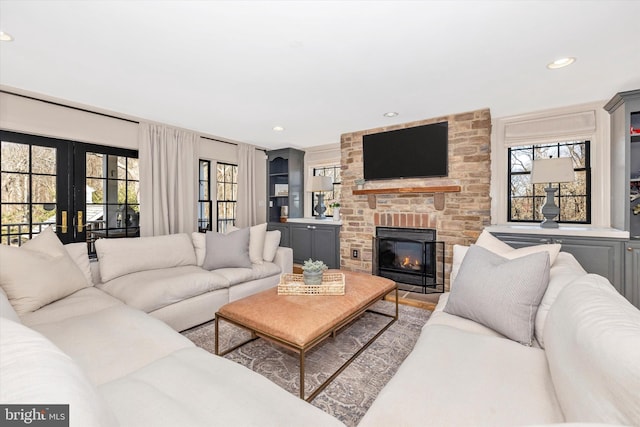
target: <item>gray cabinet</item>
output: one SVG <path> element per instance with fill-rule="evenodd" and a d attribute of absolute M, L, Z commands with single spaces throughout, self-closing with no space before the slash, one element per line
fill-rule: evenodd
<path fill-rule="evenodd" d="M 625 295 L 636 307 L 640 308 L 640 241 L 635 240 L 633 241 L 627 242 L 626 250 L 625 271 L 626 269 Z"/>
<path fill-rule="evenodd" d="M 640 239 L 640 89 L 616 94 L 604 107 L 611 114 L 611 226 L 621 230 L 629 231 L 632 239 Z"/>
<path fill-rule="evenodd" d="M 572 254 L 587 272 L 601 275 L 607 278 L 621 294 L 626 296 L 624 272 L 624 258 L 623 253 L 626 241 L 621 240 L 591 237 L 583 237 L 510 233 L 492 233 L 496 237 L 515 248 L 542 244 L 557 243 L 562 245 L 562 251 Z"/>
<path fill-rule="evenodd" d="M 340 252 L 339 231 L 340 227 L 335 225 L 330 225 L 299 223 L 289 223 L 290 246 L 293 251 L 293 261 L 300 264 L 310 258 L 317 260 L 321 260 L 331 268 L 340 268 L 339 256 Z"/>
<path fill-rule="evenodd" d="M 268 163 L 267 178 L 267 192 L 269 200 L 267 210 L 267 218 L 269 222 L 279 222 L 283 207 L 287 207 L 289 218 L 302 218 L 304 211 L 304 152 L 296 149 L 288 148 L 267 152 Z"/>

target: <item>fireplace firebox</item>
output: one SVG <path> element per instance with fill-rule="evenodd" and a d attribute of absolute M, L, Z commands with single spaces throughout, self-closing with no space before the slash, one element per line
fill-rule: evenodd
<path fill-rule="evenodd" d="M 417 285 L 423 293 L 444 292 L 444 243 L 436 241 L 436 230 L 432 229 L 399 228 L 394 227 L 377 227 L 374 242 L 373 274 L 379 276 L 388 278 L 396 281 L 401 289 L 414 290 Z"/>

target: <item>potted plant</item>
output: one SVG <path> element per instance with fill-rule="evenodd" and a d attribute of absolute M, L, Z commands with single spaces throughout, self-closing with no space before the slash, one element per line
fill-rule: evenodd
<path fill-rule="evenodd" d="M 328 267 L 323 261 L 319 260 L 314 261 L 311 258 L 303 262 L 304 263 L 302 267 L 303 271 L 303 279 L 305 284 L 310 285 L 320 285 L 322 282 L 322 274 Z"/>
<path fill-rule="evenodd" d="M 334 221 L 339 221 L 340 219 L 340 207 L 341 205 L 339 201 L 332 201 L 334 202 L 330 203 L 330 206 L 333 210 L 333 217 Z"/>

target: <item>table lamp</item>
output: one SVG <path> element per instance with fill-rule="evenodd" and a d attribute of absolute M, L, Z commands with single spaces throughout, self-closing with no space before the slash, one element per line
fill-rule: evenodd
<path fill-rule="evenodd" d="M 307 191 L 311 192 L 318 193 L 318 202 L 314 209 L 317 214 L 316 219 L 326 219 L 325 210 L 326 212 L 326 207 L 324 204 L 324 192 L 333 190 L 333 178 L 329 176 L 312 176 L 310 180 L 309 185 Z"/>
<path fill-rule="evenodd" d="M 546 193 L 546 201 L 540 212 L 545 218 L 540 225 L 543 228 L 558 228 L 558 224 L 554 219 L 559 215 L 560 211 L 559 207 L 555 205 L 554 197 L 557 188 L 552 187 L 552 183 L 573 182 L 575 177 L 572 158 L 554 158 L 534 160 L 532 167 L 531 180 L 532 184 L 548 183 L 548 187 L 544 189 Z"/>

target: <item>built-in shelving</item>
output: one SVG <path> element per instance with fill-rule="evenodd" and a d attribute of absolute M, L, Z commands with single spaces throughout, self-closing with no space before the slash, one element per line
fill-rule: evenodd
<path fill-rule="evenodd" d="M 356 189 L 351 192 L 355 195 L 368 195 L 368 200 L 369 208 L 375 209 L 377 204 L 376 195 L 398 194 L 423 194 L 425 193 L 434 195 L 434 206 L 436 210 L 443 210 L 445 205 L 445 201 L 444 197 L 445 193 L 461 192 L 461 186 L 457 185 L 451 185 L 449 186 L 435 186 L 413 187 L 378 188 L 366 189 Z"/>

